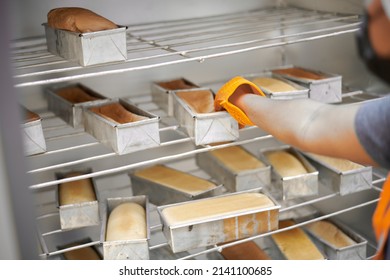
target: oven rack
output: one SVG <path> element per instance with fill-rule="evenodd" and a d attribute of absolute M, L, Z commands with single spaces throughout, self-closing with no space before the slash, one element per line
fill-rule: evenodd
<path fill-rule="evenodd" d="M 31 191 L 38 196 L 47 191 L 52 192 L 54 186 L 60 183 L 87 178 L 108 178 L 122 175 L 135 168 L 157 163 L 179 164 L 183 161 L 190 161 L 194 154 L 233 145 L 251 145 L 271 141 L 271 145 L 278 145 L 273 137 L 261 131 L 256 127 L 249 127 L 240 131 L 240 139 L 235 142 L 213 146 L 195 147 L 190 138 L 180 131 L 180 127 L 173 118 L 168 116 L 152 102 L 149 94 L 143 94 L 128 98 L 137 105 L 151 111 L 161 117 L 161 125 L 160 132 L 176 133 L 180 137 L 163 142 L 161 149 L 163 150 L 170 146 L 174 146 L 174 153 L 157 156 L 155 152 L 151 158 L 137 160 L 131 163 L 96 171 L 89 174 L 58 180 L 52 178 L 45 181 L 46 176 L 41 176 L 40 173 L 53 174 L 56 169 L 69 168 L 75 168 L 81 165 L 87 165 L 94 161 L 109 161 L 111 167 L 111 162 L 119 159 L 116 154 L 105 150 L 103 154 L 93 155 L 81 163 L 74 160 L 56 165 L 49 165 L 39 168 L 31 169 L 27 172 L 34 177 L 43 177 L 42 181 L 30 186 Z M 375 204 L 379 200 L 375 198 L 366 200 L 355 205 L 347 205 L 336 211 L 313 218 L 308 219 L 293 226 L 267 233 L 254 236 L 226 244 L 200 250 L 196 252 L 190 252 L 183 256 L 172 254 L 171 258 L 180 259 L 192 259 L 203 258 L 209 254 L 217 253 L 226 247 L 252 240 L 258 240 L 271 234 L 290 229 L 303 226 L 314 221 L 329 218 Z M 58 217 L 59 213 L 55 209 L 55 203 L 49 199 L 41 205 L 37 205 L 38 209 L 52 209 L 37 216 L 37 229 L 42 251 L 41 258 L 48 258 L 55 257 L 67 251 L 88 246 L 101 246 L 99 239 L 94 239 L 90 242 L 82 245 L 59 250 L 50 250 L 45 238 L 63 233 L 61 229 L 56 228 L 48 230 L 43 230 L 38 226 L 47 220 Z M 45 135 L 59 131 L 61 132 L 45 139 L 55 142 L 87 134 L 85 132 L 71 128 L 50 112 L 42 112 Z M 153 234 L 161 235 L 161 226 L 156 209 L 152 207 L 151 215 L 155 218 L 150 228 L 152 235 L 149 251 L 158 250 L 165 247 L 169 249 L 169 244 L 160 235 L 154 240 Z M 53 154 L 62 160 L 61 154 L 76 150 L 82 150 L 92 146 L 101 146 L 94 138 L 90 142 L 79 146 L 74 146 L 70 144 L 66 147 L 58 150 L 50 150 L 44 154 L 28 157 L 28 162 L 41 161 L 45 157 Z M 285 206 L 280 209 L 281 213 L 311 206 L 318 202 L 330 200 L 339 197 L 339 193 L 327 193 L 304 201 L 300 201 L 290 206 Z M 376 97 L 358 90 L 343 94 L 343 102 L 358 102 Z M 381 185 L 385 180 L 385 174 L 375 170 L 373 180 L 372 192 L 379 194 L 381 190 Z M 185 171 L 191 173 L 201 175 L 208 179 L 207 175 L 191 162 Z M 121 188 L 131 189 L 131 185 L 126 182 L 115 187 L 114 191 L 122 191 Z M 375 252 L 375 244 L 369 241 L 370 253 Z M 182 152 L 177 152 L 180 145 L 184 146 Z M 110 156 L 115 160 L 109 160 Z M 128 159 L 132 158 L 130 153 Z"/>
<path fill-rule="evenodd" d="M 296 223 L 295 225 L 261 234 L 230 242 L 228 244 L 220 245 L 216 245 L 210 248 L 202 249 L 194 253 L 189 253 L 185 256 L 177 258 L 182 260 L 189 259 L 196 259 L 197 257 L 206 255 L 215 252 L 220 252 L 225 248 L 243 243 L 249 241 L 254 241 L 267 236 L 292 229 L 301 227 L 314 222 L 335 217 L 338 215 L 342 214 L 377 203 L 379 199 L 374 199 L 350 207 L 346 207 L 337 211 L 327 214 L 322 215 L 318 217 L 307 219 L 305 221 Z M 62 254 L 65 252 L 85 247 L 94 246 L 100 246 L 101 244 L 100 240 L 95 240 L 81 245 L 69 247 L 65 249 L 61 249 L 50 252 L 47 248 L 44 237 L 53 234 L 61 233 L 61 229 L 55 231 L 42 233 L 38 231 L 38 235 L 43 253 L 38 256 L 44 258 L 48 258 Z M 293 208 L 305 207 L 314 203 L 331 199 L 339 195 L 338 193 L 334 193 L 325 196 L 309 200 L 299 204 L 295 204 Z M 370 255 L 366 258 L 368 259 L 372 258 L 376 250 L 376 245 L 371 242 L 368 242 L 368 251 Z M 162 247 L 169 247 L 168 243 L 165 241 L 149 246 L 150 251 L 158 249 Z M 373 181 L 373 189 L 380 192 L 381 188 L 375 185 L 383 183 L 384 178 L 380 178 Z M 150 227 L 151 233 L 161 231 L 162 224 L 155 224 Z M 279 209 L 281 213 L 292 210 L 288 207 L 284 208 Z M 156 210 L 149 214 L 157 215 Z M 172 258 L 175 258 L 175 254 L 172 252 Z M 57 213 L 52 213 L 53 216 L 58 215 Z M 40 217 L 37 219 L 41 219 L 45 217 Z"/>
<path fill-rule="evenodd" d="M 25 38 L 12 42 L 12 60 L 15 70 L 15 87 L 25 87 L 63 82 L 143 70 L 177 64 L 195 62 L 201 63 L 208 60 L 263 49 L 316 40 L 356 32 L 360 23 L 360 15 L 355 15 L 324 12 L 293 7 L 271 7 L 258 10 L 225 15 L 131 25 L 127 28 L 127 38 L 128 58 L 125 62 L 87 67 L 82 67 L 51 54 L 46 49 L 46 37 Z"/>
<path fill-rule="evenodd" d="M 118 155 L 113 151 L 102 144 L 82 129 L 76 129 L 67 124 L 54 114 L 46 109 L 37 112 L 42 119 L 42 127 L 48 150 L 44 153 L 33 155 L 26 157 L 28 168 L 26 172 L 36 178 L 34 183 L 29 186 L 30 190 L 37 191 L 62 183 L 94 177 L 109 176 L 157 163 L 169 162 L 195 156 L 195 154 L 236 145 L 244 145 L 268 140 L 273 145 L 281 144 L 271 136 L 255 126 L 246 127 L 241 129 L 239 139 L 233 142 L 210 146 L 211 145 L 195 146 L 193 140 L 182 129 L 175 118 L 170 116 L 153 102 L 150 92 L 125 98 L 136 106 L 160 117 L 159 130 L 161 141 L 161 145 L 153 149 L 152 156 L 145 158 L 145 152 L 149 154 L 151 149 L 142 150 L 125 155 Z M 41 173 L 49 173 L 66 168 L 74 168 L 102 160 L 111 162 L 106 168 L 100 168 L 91 173 L 58 180 L 56 179 L 51 180 L 49 176 L 40 176 Z M 373 94 L 347 88 L 342 95 L 344 103 L 359 102 L 379 97 Z M 203 88 L 217 89 L 223 81 L 215 81 L 210 83 L 199 85 Z M 174 151 L 163 152 L 169 147 L 174 147 Z M 113 167 L 112 162 L 121 161 L 118 166 Z M 82 138 L 79 142 L 75 143 L 74 139 Z M 66 154 L 72 154 L 67 161 Z"/>

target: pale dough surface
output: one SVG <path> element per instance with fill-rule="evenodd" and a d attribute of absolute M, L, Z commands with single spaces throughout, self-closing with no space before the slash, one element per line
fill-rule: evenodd
<path fill-rule="evenodd" d="M 110 214 L 107 222 L 106 241 L 130 240 L 146 238 L 146 213 L 144 208 L 140 205 L 136 203 L 130 202 L 124 202 L 113 209 Z"/>
<path fill-rule="evenodd" d="M 335 247 L 338 248 L 343 248 L 352 245 L 357 243 L 353 240 L 347 235 L 332 223 L 328 221 L 317 221 L 306 226 L 313 234 L 331 244 Z"/>
<path fill-rule="evenodd" d="M 321 260 L 325 259 L 322 254 L 304 231 L 300 228 L 295 228 L 288 230 L 270 235 L 278 247 L 285 257 L 289 260 Z M 285 228 L 294 225 L 295 223 L 291 221 L 280 221 L 279 228 Z"/>
<path fill-rule="evenodd" d="M 221 162 L 228 168 L 234 172 L 239 172 L 241 171 L 257 169 L 265 167 L 265 164 L 242 148 L 238 146 L 231 146 L 233 147 L 228 147 L 214 150 L 210 152 L 211 154 Z"/>
<path fill-rule="evenodd" d="M 166 221 L 170 225 L 178 225 L 184 223 L 201 221 L 207 218 L 214 218 L 243 213 L 246 211 L 255 210 L 260 210 L 269 207 L 274 206 L 274 204 L 270 198 L 263 194 L 257 193 L 244 193 L 232 195 L 193 201 L 179 205 L 167 207 L 162 210 L 162 213 Z"/>
<path fill-rule="evenodd" d="M 265 77 L 254 78 L 253 83 L 254 83 L 261 88 L 270 92 L 283 92 L 296 91 L 297 89 L 291 85 L 281 80 L 273 78 Z"/>
<path fill-rule="evenodd" d="M 96 196 L 91 179 L 84 179 L 63 183 L 59 185 L 59 195 L 60 205 L 74 204 L 79 203 L 94 201 L 96 200 Z M 64 178 L 75 177 L 73 176 L 83 175 L 83 173 L 77 172 L 72 172 L 67 174 Z"/>
<path fill-rule="evenodd" d="M 265 153 L 266 158 L 279 174 L 283 177 L 295 176 L 303 174 L 308 173 L 306 169 L 300 160 L 292 154 L 286 151 L 280 150 L 276 151 L 270 151 Z"/>
<path fill-rule="evenodd" d="M 194 195 L 210 190 L 216 187 L 216 185 L 209 181 L 192 175 L 163 165 L 157 165 L 137 171 L 133 174 L 141 178 L 152 181 L 170 188 L 184 192 Z"/>

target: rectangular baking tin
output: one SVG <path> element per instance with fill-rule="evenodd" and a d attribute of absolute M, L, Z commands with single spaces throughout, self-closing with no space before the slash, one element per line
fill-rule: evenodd
<path fill-rule="evenodd" d="M 104 260 L 149 260 L 149 247 L 148 243 L 150 238 L 149 211 L 149 202 L 147 196 L 133 196 L 131 197 L 125 197 L 107 198 L 104 206 L 101 231 L 100 240 L 103 246 L 103 256 Z M 147 234 L 146 238 L 130 240 L 108 241 L 105 240 L 106 234 L 106 229 L 109 216 L 112 210 L 117 206 L 125 202 L 131 202 L 136 203 L 140 205 L 145 209 L 146 217 Z"/>
<path fill-rule="evenodd" d="M 199 86 L 185 78 L 181 77 L 177 77 L 179 78 L 176 78 L 165 80 L 156 81 L 152 82 L 151 87 L 151 91 L 152 101 L 155 103 L 166 112 L 168 116 L 173 116 L 173 105 L 172 96 L 170 93 L 183 89 L 170 90 L 165 88 L 158 84 L 162 83 L 178 81 L 182 81 L 187 84 L 191 86 L 193 86 L 193 88 L 187 89 L 185 90 L 199 90 L 200 88 Z"/>
<path fill-rule="evenodd" d="M 341 195 L 345 195 L 372 188 L 372 167 L 368 166 L 361 165 L 361 168 L 346 171 L 342 171 L 324 162 L 319 159 L 314 157 L 306 153 L 304 154 L 312 164 L 319 172 L 319 181 L 325 186 L 331 190 L 337 192 Z"/>
<path fill-rule="evenodd" d="M 131 181 L 131 185 L 134 195 L 147 195 L 150 202 L 157 206 L 187 201 L 194 200 L 201 198 L 211 197 L 217 195 L 222 194 L 222 185 L 217 185 L 212 189 L 199 193 L 195 195 L 175 189 L 166 186 L 153 181 L 142 178 L 138 176 L 133 172 L 129 174 Z"/>
<path fill-rule="evenodd" d="M 102 95 L 79 83 L 75 83 L 77 84 L 73 84 L 58 86 L 56 86 L 46 89 L 46 96 L 48 103 L 48 109 L 54 113 L 63 120 L 70 125 L 75 128 L 84 128 L 83 108 L 90 106 L 102 104 L 111 100 Z M 90 95 L 99 98 L 99 100 L 97 100 L 79 103 L 72 103 L 58 95 L 57 91 L 64 88 L 72 88 L 74 87 L 78 87 L 82 89 Z"/>
<path fill-rule="evenodd" d="M 142 150 L 160 145 L 159 124 L 159 117 L 141 109 L 129 102 L 123 99 L 113 100 L 104 104 L 109 104 L 118 102 L 131 112 L 143 116 L 150 118 L 134 122 L 122 124 L 111 121 L 89 110 L 91 107 L 84 109 L 85 127 L 85 131 L 90 134 L 103 144 L 113 149 L 116 153 L 120 155 Z"/>
<path fill-rule="evenodd" d="M 274 239 L 272 235 L 264 237 L 261 239 L 261 245 L 268 249 L 265 251 L 269 253 L 272 260 L 289 260 L 284 253 L 281 248 Z M 310 234 L 309 234 L 304 230 L 302 229 L 304 233 L 309 239 L 313 244 L 315 246 L 316 246 L 320 253 L 322 255 L 323 259 L 319 259 L 320 261 L 324 260 L 328 260 L 327 256 L 325 254 L 321 249 L 317 247 L 317 243 L 312 239 Z M 290 226 L 296 228 L 295 225 Z M 297 243 L 301 240 L 297 239 Z M 292 229 L 287 230 L 288 231 Z M 288 246 L 288 244 L 285 245 Z"/>
<path fill-rule="evenodd" d="M 274 73 L 275 76 L 279 76 L 284 78 L 295 82 L 309 89 L 309 98 L 322 102 L 327 103 L 338 103 L 342 101 L 342 76 L 337 74 L 327 73 L 315 70 L 307 69 L 299 67 L 308 71 L 318 73 L 325 76 L 325 78 L 318 80 L 306 79 L 292 76 L 284 74 Z M 286 68 L 294 67 L 290 66 Z"/>
<path fill-rule="evenodd" d="M 83 248 L 87 247 L 91 247 L 98 255 L 101 260 L 103 259 L 102 254 L 98 248 L 99 247 L 95 244 L 96 245 L 91 245 L 95 243 L 89 237 L 84 239 L 83 239 L 73 242 L 59 246 L 57 246 L 57 249 L 65 252 Z M 61 253 L 60 258 L 62 260 L 66 260 L 65 255 Z"/>
<path fill-rule="evenodd" d="M 296 90 L 291 91 L 273 92 L 261 87 L 260 88 L 269 98 L 274 99 L 292 99 L 309 98 L 309 89 L 306 87 L 304 87 L 299 84 L 280 76 L 275 75 L 271 72 L 269 71 L 265 71 L 257 74 L 252 74 L 244 76 L 245 78 L 250 80 L 251 81 L 257 78 L 264 77 L 274 78 L 286 83 L 294 87 Z"/>
<path fill-rule="evenodd" d="M 206 113 L 196 113 L 175 93 L 182 92 L 188 92 L 188 90 L 179 90 L 181 91 L 172 92 L 173 115 L 179 123 L 185 130 L 189 136 L 195 143 L 195 145 L 201 145 L 229 141 L 236 141 L 239 137 L 239 129 L 237 121 L 228 113 L 225 111 Z M 214 93 L 209 89 L 196 89 L 199 90 L 205 90 L 210 91 L 214 97 Z"/>
<path fill-rule="evenodd" d="M 171 206 L 195 202 L 193 201 L 156 207 L 163 225 L 163 232 L 173 252 L 175 253 L 206 246 L 213 245 L 238 239 L 248 237 L 252 234 L 248 234 L 248 221 L 250 219 L 254 230 L 253 235 L 269 232 L 278 228 L 278 218 L 280 206 L 277 203 L 271 196 L 268 197 L 276 204 L 271 207 L 267 207 L 258 211 L 244 211 L 239 214 L 213 218 L 205 219 L 199 222 L 183 224 L 174 226 L 168 226 L 162 213 L 163 209 Z M 224 229 L 224 223 L 235 224 L 236 234 L 241 235 L 237 238 L 225 237 Z M 262 224 L 261 218 L 267 218 L 267 225 Z M 228 196 L 235 195 L 238 193 L 229 193 L 222 196 Z M 256 222 L 260 224 L 258 226 L 254 225 Z M 203 198 L 206 199 L 213 199 L 211 198 Z"/>
<path fill-rule="evenodd" d="M 67 60 L 77 62 L 80 66 L 85 66 L 101 64 L 112 62 L 125 61 L 127 57 L 126 32 L 127 26 L 120 26 L 115 29 L 84 33 L 80 33 L 57 29 L 52 28 L 47 25 L 47 23 L 43 23 L 45 30 L 48 51 L 55 55 L 62 57 Z"/>
<path fill-rule="evenodd" d="M 21 124 L 22 133 L 23 137 L 24 153 L 27 156 L 43 153 L 47 151 L 46 141 L 45 140 L 42 127 L 42 123 L 41 119 L 37 119 L 39 120 L 35 120 L 27 122 Z"/>
<path fill-rule="evenodd" d="M 341 248 L 337 248 L 333 245 L 329 243 L 313 233 L 309 229 L 305 227 L 305 229 L 315 240 L 317 244 L 327 257 L 327 259 L 334 260 L 366 260 L 367 258 L 366 253 L 367 245 L 367 241 L 361 236 L 352 230 L 348 227 L 342 224 L 335 221 L 330 220 L 330 221 L 352 239 L 357 243 L 355 244 Z"/>
<path fill-rule="evenodd" d="M 287 177 L 282 177 L 273 167 L 271 173 L 271 182 L 272 180 L 271 189 L 276 187 L 276 191 L 281 194 L 283 200 L 291 199 L 315 195 L 319 194 L 318 193 L 318 171 L 311 165 L 309 161 L 305 158 L 295 149 L 289 146 L 280 146 L 282 147 L 269 148 L 261 149 L 259 155 L 261 159 L 269 165 L 272 166 L 266 158 L 265 153 L 271 151 L 284 150 L 288 151 L 297 157 L 302 163 L 305 167 L 308 173 L 300 175 Z"/>
<path fill-rule="evenodd" d="M 196 161 L 197 165 L 201 168 L 217 181 L 222 183 L 225 188 L 230 192 L 243 191 L 252 189 L 261 188 L 267 186 L 271 183 L 271 167 L 263 161 L 263 162 L 265 166 L 260 168 L 238 172 L 234 172 L 231 170 L 224 164 L 216 158 L 209 152 L 196 153 Z M 260 158 L 259 161 L 262 161 Z M 246 152 L 250 153 L 249 151 Z"/>
<path fill-rule="evenodd" d="M 66 205 L 60 205 L 59 192 L 59 185 L 57 186 L 56 191 L 56 201 L 59 212 L 61 228 L 65 230 L 89 226 L 99 225 L 100 221 L 99 208 L 99 195 L 94 178 L 88 178 L 90 179 L 95 192 L 96 200 L 92 201 Z M 79 172 L 86 174 L 91 173 L 91 169 L 87 169 L 85 170 L 71 170 L 64 172 L 57 172 L 56 175 L 57 180 L 64 179 L 67 173 L 72 171 Z"/>

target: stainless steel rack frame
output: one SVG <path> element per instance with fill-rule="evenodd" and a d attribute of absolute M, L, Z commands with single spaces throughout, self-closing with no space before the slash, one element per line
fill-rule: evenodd
<path fill-rule="evenodd" d="M 292 45 L 353 34 L 357 31 L 360 23 L 360 15 L 317 11 L 289 6 L 275 6 L 247 12 L 208 17 L 130 25 L 127 30 L 128 59 L 124 62 L 87 67 L 80 66 L 48 53 L 44 37 L 26 38 L 12 42 L 11 53 L 14 87 L 22 90 L 36 89 L 47 85 L 72 81 L 88 81 L 106 78 L 131 72 L 145 71 L 180 64 L 202 63 L 210 60 L 263 50 L 271 50 L 282 47 L 280 63 L 288 63 L 288 55 L 283 48 Z M 276 139 L 253 126 L 240 130 L 240 139 L 232 143 L 215 146 L 195 146 L 176 121 L 152 102 L 150 93 L 146 89 L 143 93 L 121 94 L 142 108 L 161 117 L 160 128 L 161 146 L 148 150 L 120 156 L 108 149 L 81 129 L 72 128 L 43 106 L 40 111 L 47 148 L 47 153 L 26 157 L 26 172 L 29 179 L 28 189 L 33 195 L 37 217 L 35 221 L 40 247 L 39 258 L 55 258 L 69 250 L 99 244 L 99 231 L 92 227 L 75 232 L 60 230 L 58 222 L 58 211 L 55 207 L 54 192 L 56 184 L 94 177 L 101 194 L 106 197 L 114 195 L 131 195 L 131 185 L 127 173 L 136 168 L 158 163 L 179 166 L 184 171 L 208 178 L 207 174 L 196 166 L 193 158 L 195 154 L 234 145 L 243 145 L 250 149 L 280 145 Z M 321 216 L 305 220 L 293 226 L 299 227 L 318 220 L 335 217 L 354 225 L 354 230 L 362 230 L 363 234 L 369 241 L 369 259 L 376 247 L 371 230 L 367 228 L 369 216 L 378 199 L 385 176 L 383 170 L 375 170 L 372 189 L 342 197 L 337 193 L 330 193 L 325 190 L 318 196 L 297 201 L 292 205 L 281 207 L 281 213 L 290 213 L 310 207 L 314 207 L 322 212 Z M 168 253 L 167 258 L 178 259 L 218 258 L 223 248 L 251 240 L 258 240 L 273 233 L 290 229 L 289 227 L 227 244 L 176 255 Z M 151 252 L 166 249 L 168 244 L 162 235 L 156 208 L 151 208 L 151 239 L 149 247 Z M 379 96 L 354 88 L 349 88 L 348 81 L 344 81 L 346 87 L 343 94 L 343 102 L 360 102 Z M 86 166 L 92 168 L 92 173 L 63 179 L 57 179 L 53 176 L 57 170 L 82 168 Z M 58 249 L 59 243 L 89 235 L 92 241 L 86 244 L 65 249 Z M 210 78 L 199 85 L 216 89 L 231 77 Z M 361 212 L 369 213 L 364 217 L 365 225 L 355 223 Z"/>
<path fill-rule="evenodd" d="M 314 11 L 291 7 L 276 9 L 272 7 L 259 10 L 242 13 L 203 18 L 153 23 L 129 26 L 127 33 L 128 58 L 123 64 L 116 63 L 115 69 L 109 69 L 108 65 L 85 68 L 48 53 L 46 49 L 46 41 L 45 37 L 27 39 L 16 42 L 12 48 L 13 60 L 16 70 L 15 77 L 15 87 L 22 87 L 62 82 L 79 79 L 109 75 L 191 62 L 203 62 L 210 59 L 263 49 L 305 42 L 355 32 L 358 28 L 359 22 L 359 15 L 347 15 Z"/>

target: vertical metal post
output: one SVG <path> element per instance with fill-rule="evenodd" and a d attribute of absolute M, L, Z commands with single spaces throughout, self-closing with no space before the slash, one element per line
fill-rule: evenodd
<path fill-rule="evenodd" d="M 0 64 L 3 68 L 0 72 L 0 83 L 1 87 L 0 94 L 0 176 L 0 211 L 1 215 L 0 228 L 0 259 L 38 259 L 36 233 L 33 197 L 29 188 L 27 173 L 26 163 L 23 151 L 23 143 L 20 125 L 21 119 L 16 90 L 13 85 L 12 72 L 9 49 L 11 29 L 9 1 L 2 1 L 0 12 L 0 39 Z"/>

